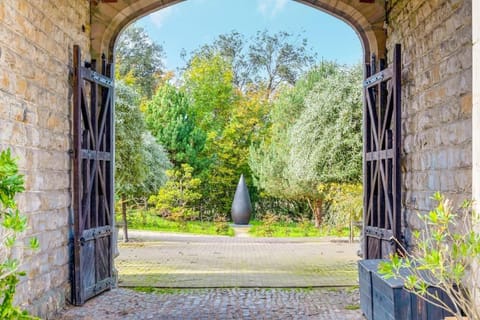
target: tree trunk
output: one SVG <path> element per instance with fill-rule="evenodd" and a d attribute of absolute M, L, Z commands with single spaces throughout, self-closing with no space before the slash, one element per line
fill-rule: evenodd
<path fill-rule="evenodd" d="M 314 217 L 315 226 L 316 228 L 320 228 L 321 223 L 322 225 L 323 215 L 323 199 L 321 198 L 319 199 L 313 200 L 307 199 L 307 202 L 311 210 Z"/>
<path fill-rule="evenodd" d="M 144 201 L 143 205 L 142 218 L 142 222 L 144 226 L 147 224 L 146 217 L 147 219 L 148 202 L 147 198 L 143 198 L 143 203 Z"/>
<path fill-rule="evenodd" d="M 315 221 L 315 226 L 316 228 L 320 228 L 323 218 L 323 199 L 319 198 L 321 199 L 317 199 L 314 203 L 314 210 L 313 210 Z"/>
<path fill-rule="evenodd" d="M 127 214 L 127 205 L 126 201 L 125 196 L 122 195 L 121 200 L 122 204 L 122 216 L 123 226 L 124 238 L 124 242 L 128 242 L 129 241 L 128 236 Z"/>

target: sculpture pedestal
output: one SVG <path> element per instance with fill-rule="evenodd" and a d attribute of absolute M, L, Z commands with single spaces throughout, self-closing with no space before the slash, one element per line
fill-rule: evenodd
<path fill-rule="evenodd" d="M 245 225 L 231 224 L 231 226 L 234 230 L 234 237 L 245 238 L 246 238 L 250 237 L 249 233 L 248 233 L 251 227 L 251 225 Z"/>

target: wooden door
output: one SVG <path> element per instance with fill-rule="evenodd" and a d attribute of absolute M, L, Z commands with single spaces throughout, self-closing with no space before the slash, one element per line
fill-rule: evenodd
<path fill-rule="evenodd" d="M 112 273 L 113 260 L 112 251 L 112 235 L 114 224 L 114 187 L 113 180 L 114 158 L 113 92 L 113 67 L 102 58 L 101 73 L 96 72 L 96 62 L 86 63 L 82 67 L 80 47 L 75 46 L 73 58 L 74 62 L 73 93 L 74 104 L 73 111 L 73 158 L 73 202 L 74 216 L 72 264 L 71 272 L 72 284 L 72 304 L 81 305 L 90 298 L 112 287 L 114 280 Z"/>
<path fill-rule="evenodd" d="M 374 60 L 367 68 L 367 77 L 364 83 L 365 104 L 364 109 L 364 246 L 364 258 L 369 259 L 384 258 L 399 248 L 397 241 L 401 241 L 401 170 L 400 166 L 401 136 L 401 50 L 400 45 L 396 45 L 394 50 L 393 63 L 388 67 L 376 73 L 373 69 L 376 64 Z"/>

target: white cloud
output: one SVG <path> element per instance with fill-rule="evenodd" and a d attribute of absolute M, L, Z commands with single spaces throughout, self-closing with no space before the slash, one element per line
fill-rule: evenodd
<path fill-rule="evenodd" d="M 257 0 L 257 10 L 265 17 L 273 18 L 274 17 L 280 12 L 282 11 L 286 4 L 288 0 Z"/>
<path fill-rule="evenodd" d="M 151 14 L 150 15 L 149 17 L 151 21 L 158 29 L 162 28 L 162 27 L 167 19 L 172 15 L 174 11 L 174 7 L 173 6 L 169 6 L 169 7 L 164 8 L 157 11 Z"/>

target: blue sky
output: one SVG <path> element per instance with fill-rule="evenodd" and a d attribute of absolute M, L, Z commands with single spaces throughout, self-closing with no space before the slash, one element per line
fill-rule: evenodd
<path fill-rule="evenodd" d="M 147 16 L 136 22 L 140 26 L 144 27 L 152 38 L 157 42 L 163 45 L 167 55 L 165 63 L 168 70 L 173 70 L 184 65 L 180 55 L 183 48 L 189 53 L 204 44 L 212 42 L 218 35 L 235 30 L 249 37 L 255 34 L 257 30 L 267 29 L 272 33 L 279 31 L 285 31 L 295 34 L 303 33 L 303 37 L 307 38 L 309 45 L 317 54 L 319 59 L 333 60 L 343 64 L 353 64 L 361 61 L 363 53 L 359 38 L 351 27 L 340 20 L 321 11 L 291 0 L 187 0 L 160 10 Z"/>

